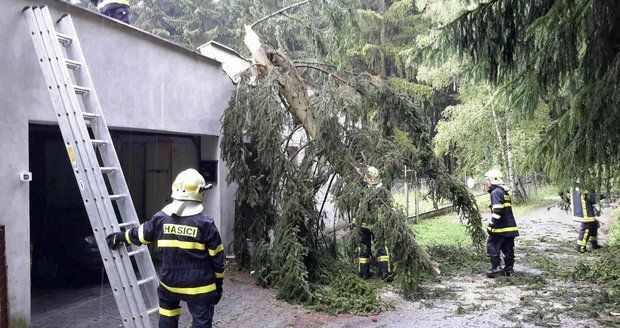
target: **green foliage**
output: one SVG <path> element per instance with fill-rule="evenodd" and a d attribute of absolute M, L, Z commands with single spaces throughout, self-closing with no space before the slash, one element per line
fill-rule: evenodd
<path fill-rule="evenodd" d="M 600 251 L 600 255 L 594 263 L 578 262 L 569 276 L 575 280 L 581 280 L 590 281 L 597 284 L 601 287 L 601 293 L 597 299 L 597 307 L 602 309 L 609 310 L 616 312 L 620 309 L 620 246 L 614 245 Z"/>
<path fill-rule="evenodd" d="M 385 190 L 374 191 L 361 185 L 356 163 L 371 163 L 384 172 L 384 183 L 389 184 L 390 176 L 402 168 L 405 161 L 412 161 L 420 172 L 435 180 L 440 196 L 453 200 L 465 218 L 472 238 L 479 244 L 482 239 L 481 220 L 474 200 L 463 185 L 444 173 L 439 162 L 434 159 L 426 127 L 412 103 L 397 94 L 394 90 L 365 77 L 352 75 L 348 77 L 349 85 L 336 85 L 322 76 L 312 84 L 324 86 L 313 100 L 318 130 L 315 138 L 306 145 L 300 155 L 302 161 L 293 161 L 285 146 L 292 131 L 297 124 L 285 107 L 281 105 L 277 89 L 282 80 L 278 71 L 274 70 L 262 78 L 261 83 L 255 86 L 245 79 L 240 84 L 223 119 L 224 136 L 222 142 L 223 155 L 230 168 L 229 181 L 238 182 L 237 201 L 249 209 L 241 212 L 235 234 L 260 244 L 253 266 L 261 283 L 278 287 L 280 297 L 290 301 L 312 304 L 319 294 L 308 285 L 320 281 L 326 267 L 325 257 L 338 259 L 342 256 L 323 234 L 323 221 L 314 198 L 319 187 L 335 172 L 339 175 L 331 188 L 340 214 L 345 219 L 365 217 L 373 226 L 373 232 L 379 244 L 386 244 L 394 260 L 395 282 L 405 297 L 413 297 L 419 290 L 419 282 L 429 275 L 431 269 L 424 250 L 418 244 L 402 212 L 392 208 L 391 194 Z M 353 257 L 360 220 L 353 228 L 349 237 L 350 245 L 345 253 Z M 237 250 L 241 259 L 252 256 L 249 248 L 242 245 Z M 270 217 L 264 219 L 256 209 L 267 209 Z M 275 239 L 271 241 L 264 229 L 275 231 Z M 255 153 L 250 153 L 251 147 L 243 142 L 244 138 L 250 141 Z M 410 147 L 399 147 L 408 142 Z"/>
<path fill-rule="evenodd" d="M 620 246 L 620 208 L 616 208 L 611 214 L 611 216 L 614 220 L 613 225 L 608 235 L 608 244 L 611 245 L 616 246 Z"/>
<path fill-rule="evenodd" d="M 315 310 L 329 313 L 335 315 L 343 313 L 363 314 L 364 313 L 379 313 L 384 307 L 377 294 L 377 287 L 372 285 L 368 282 L 363 280 L 348 270 L 346 271 L 339 271 L 333 275 L 335 276 L 328 286 L 317 286 L 315 301 L 309 307 Z"/>
<path fill-rule="evenodd" d="M 416 233 L 417 239 L 419 243 L 426 246 L 439 245 L 448 245 L 466 247 L 472 246 L 472 242 L 466 231 L 465 225 L 455 221 L 455 215 L 446 215 L 440 217 L 421 220 L 418 224 L 412 225 L 412 227 Z"/>
<path fill-rule="evenodd" d="M 544 102 L 552 121 L 535 154 L 537 162 L 557 181 L 568 184 L 576 175 L 599 188 L 618 176 L 620 159 L 620 144 L 614 141 L 620 137 L 620 116 L 614 110 L 620 106 L 620 97 L 617 91 L 620 84 L 620 50 L 617 46 L 620 42 L 620 2 L 601 0 L 493 0 L 466 11 L 446 26 L 439 41 L 440 47 L 439 52 L 447 56 L 455 52 L 468 57 L 473 61 L 472 73 L 476 76 L 486 78 L 498 85 L 501 91 L 495 100 L 518 114 L 532 114 Z"/>
<path fill-rule="evenodd" d="M 440 120 L 436 128 L 437 132 L 434 139 L 436 153 L 440 156 L 451 154 L 460 160 L 457 172 L 461 177 L 472 176 L 480 176 L 491 167 L 499 167 L 503 165 L 501 158 L 501 146 L 498 141 L 494 118 L 492 114 L 492 107 L 497 105 L 491 103 L 492 88 L 487 85 L 462 84 L 459 95 L 460 103 L 456 105 L 447 107 L 444 111 L 444 118 Z M 499 116 L 497 121 L 502 132 L 510 126 L 511 150 L 515 174 L 520 175 L 534 171 L 538 167 L 532 160 L 531 154 L 537 150 L 550 123 L 545 106 L 541 106 L 531 117 L 519 119 L 515 118 L 510 111 L 505 111 L 495 107 L 495 111 Z"/>
<path fill-rule="evenodd" d="M 428 249 L 429 254 L 439 263 L 443 275 L 450 275 L 460 273 L 471 273 L 478 274 L 484 272 L 489 267 L 488 260 L 485 254 L 467 249 L 459 246 L 451 245 L 444 245 L 438 244 L 429 246 Z"/>

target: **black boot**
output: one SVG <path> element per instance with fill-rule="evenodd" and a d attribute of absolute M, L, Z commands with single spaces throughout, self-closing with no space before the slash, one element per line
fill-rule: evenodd
<path fill-rule="evenodd" d="M 513 270 L 515 259 L 514 257 L 505 257 L 504 260 L 505 264 L 503 272 L 505 276 L 511 276 L 514 272 L 514 268 Z"/>
<path fill-rule="evenodd" d="M 579 245 L 578 244 L 576 248 L 577 252 L 581 253 L 585 253 L 587 251 L 585 246 Z"/>
<path fill-rule="evenodd" d="M 593 250 L 598 249 L 604 248 L 600 245 L 599 245 L 597 241 L 592 241 L 591 246 L 591 247 Z"/>
<path fill-rule="evenodd" d="M 499 256 L 495 257 L 490 257 L 491 265 L 492 265 L 491 269 L 486 272 L 486 276 L 490 278 L 495 278 L 501 275 L 503 271 L 500 267 L 500 263 L 501 261 Z"/>
<path fill-rule="evenodd" d="M 359 258 L 360 263 L 359 264 L 359 272 L 360 278 L 364 279 L 365 280 L 369 279 L 371 276 L 369 265 L 369 259 L 367 258 Z"/>
<path fill-rule="evenodd" d="M 385 282 L 392 282 L 393 280 L 393 274 L 386 272 L 381 272 L 380 275 L 381 280 Z"/>

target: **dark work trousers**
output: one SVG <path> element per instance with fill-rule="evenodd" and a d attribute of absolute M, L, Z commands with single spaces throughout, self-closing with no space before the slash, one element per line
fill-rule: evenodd
<path fill-rule="evenodd" d="M 205 295 L 188 295 L 180 294 L 168 291 L 160 285 L 158 291 L 160 312 L 159 319 L 159 328 L 178 328 L 178 323 L 181 312 L 180 301 L 185 301 L 191 314 L 193 319 L 192 324 L 192 328 L 211 328 L 214 310 L 213 298 Z M 210 292 L 215 293 L 216 291 Z"/>
<path fill-rule="evenodd" d="M 490 258 L 500 258 L 500 252 L 503 253 L 506 266 L 511 268 L 514 263 L 514 241 L 515 237 L 506 237 L 499 235 L 492 234 L 488 236 L 487 245 L 487 253 Z"/>
<path fill-rule="evenodd" d="M 582 222 L 577 243 L 578 243 L 577 247 L 579 252 L 585 252 L 588 241 L 591 241 L 593 245 L 599 246 L 598 245 L 597 237 L 598 227 L 599 224 L 597 220 L 593 222 Z"/>
<path fill-rule="evenodd" d="M 107 16 L 125 23 L 130 25 L 129 16 L 129 6 L 120 4 L 110 4 L 100 9 L 100 13 Z"/>
<path fill-rule="evenodd" d="M 359 258 L 358 260 L 360 277 L 366 279 L 370 277 L 370 269 L 369 267 L 371 255 L 371 248 L 373 237 L 372 232 L 367 228 L 360 228 L 360 235 Z M 377 245 L 377 261 L 380 274 L 387 274 L 391 272 L 389 250 L 383 245 Z"/>

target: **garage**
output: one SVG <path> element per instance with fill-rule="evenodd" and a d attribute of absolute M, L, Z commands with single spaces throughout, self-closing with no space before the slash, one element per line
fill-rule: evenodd
<path fill-rule="evenodd" d="M 30 212 L 32 299 L 32 318 L 67 303 L 59 298 L 72 300 L 90 294 L 83 291 L 105 284 L 105 275 L 88 217 L 71 168 L 58 126 L 49 125 L 29 124 L 29 160 L 33 179 L 30 185 Z M 129 187 L 133 202 L 140 220 L 144 221 L 170 201 L 170 186 L 176 174 L 189 167 L 199 167 L 201 137 L 158 133 L 112 130 L 112 137 Z M 157 265 L 157 254 L 152 255 Z"/>

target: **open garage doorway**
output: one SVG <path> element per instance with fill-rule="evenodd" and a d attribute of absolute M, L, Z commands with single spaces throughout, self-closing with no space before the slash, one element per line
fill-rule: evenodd
<path fill-rule="evenodd" d="M 100 296 L 101 288 L 108 289 L 101 260 L 92 231 L 66 152 L 59 128 L 55 126 L 31 124 L 29 128 L 29 147 L 30 169 L 34 175 L 30 187 L 30 213 L 32 300 L 33 323 L 37 322 L 37 317 L 76 302 L 81 302 Z M 200 156 L 200 137 L 125 131 L 111 131 L 113 139 L 138 216 L 143 222 L 169 202 L 171 184 L 176 174 L 189 167 L 198 167 Z"/>

